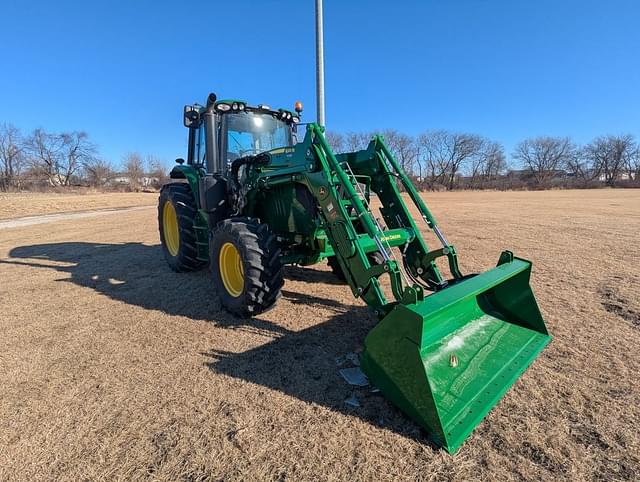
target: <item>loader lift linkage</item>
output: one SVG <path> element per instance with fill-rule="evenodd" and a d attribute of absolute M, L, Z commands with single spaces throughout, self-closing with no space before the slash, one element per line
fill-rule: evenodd
<path fill-rule="evenodd" d="M 350 286 L 352 293 L 372 308 L 380 321 L 367 336 L 361 360 L 362 369 L 383 394 L 426 429 L 433 441 L 453 453 L 463 441 L 551 340 L 529 284 L 531 263 L 504 250 L 495 268 L 479 275 L 462 276 L 455 248 L 447 240 L 417 191 L 380 136 L 374 136 L 365 150 L 334 155 L 319 124 L 309 123 L 302 142 L 295 142 L 302 108 L 296 104 L 296 113 L 261 105 L 253 107 L 240 100 L 219 100 L 211 93 L 205 106 L 185 106 L 184 123 L 189 129 L 188 162 L 179 159 L 170 176 L 175 181 L 162 187 L 159 204 L 159 228 L 165 259 L 175 271 L 189 271 L 210 264 L 213 285 L 224 308 L 238 316 L 252 316 L 273 307 L 281 292 L 284 264 L 311 265 L 327 259 L 334 272 Z M 439 249 L 429 250 L 399 188 L 403 187 L 421 219 L 442 244 Z M 451 277 L 445 279 L 435 263 L 438 257 L 446 257 Z M 378 278 L 388 274 L 393 300 L 387 299 Z M 374 215 L 370 204 L 371 191 L 379 198 L 381 221 Z"/>

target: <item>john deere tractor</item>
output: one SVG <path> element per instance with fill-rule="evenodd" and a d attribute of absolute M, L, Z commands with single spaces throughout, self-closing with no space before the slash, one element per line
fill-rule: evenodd
<path fill-rule="evenodd" d="M 172 270 L 183 272 L 210 266 L 213 287 L 222 306 L 237 317 L 251 317 L 271 308 L 278 299 L 283 282 L 283 267 L 288 264 L 312 265 L 326 260 L 357 297 L 362 299 L 380 320 L 365 339 L 360 365 L 372 384 L 379 388 L 385 396 L 426 429 L 434 441 L 453 453 L 551 340 L 529 284 L 531 263 L 504 250 L 495 268 L 477 275 L 464 275 L 459 268 L 456 249 L 449 243 L 405 172 L 400 167 L 381 136 L 374 136 L 365 150 L 335 155 L 325 138 L 323 127 L 309 122 L 302 136 L 299 102 L 294 111 L 261 105 L 252 106 L 238 99 L 219 100 L 211 93 L 204 106 L 197 104 L 184 106 L 184 122 L 189 134 L 187 160 L 179 159 L 159 197 L 159 230 L 165 257 Z M 441 246 L 434 249 L 428 248 L 419 226 L 432 231 Z M 442 257 L 450 273 L 446 276 L 436 263 Z M 406 203 L 413 203 L 415 218 Z"/>

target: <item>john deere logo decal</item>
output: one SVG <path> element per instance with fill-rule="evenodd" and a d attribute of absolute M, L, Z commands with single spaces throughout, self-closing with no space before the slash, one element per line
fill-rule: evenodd
<path fill-rule="evenodd" d="M 396 240 L 401 238 L 401 235 L 399 234 L 393 234 L 391 235 L 383 236 L 382 241 L 389 241 Z"/>

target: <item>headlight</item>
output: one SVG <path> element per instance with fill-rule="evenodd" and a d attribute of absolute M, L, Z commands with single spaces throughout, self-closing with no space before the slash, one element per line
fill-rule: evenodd
<path fill-rule="evenodd" d="M 300 121 L 299 117 L 294 116 L 292 120 L 293 120 L 294 123 L 299 123 Z"/>
<path fill-rule="evenodd" d="M 245 105 L 241 103 L 239 105 L 239 110 L 242 111 L 245 109 Z"/>
<path fill-rule="evenodd" d="M 238 110 L 238 103 L 236 102 L 235 101 L 232 105 L 232 109 L 234 110 Z"/>
<path fill-rule="evenodd" d="M 216 109 L 220 111 L 225 112 L 231 110 L 231 106 L 229 104 L 221 103 L 216 105 Z"/>

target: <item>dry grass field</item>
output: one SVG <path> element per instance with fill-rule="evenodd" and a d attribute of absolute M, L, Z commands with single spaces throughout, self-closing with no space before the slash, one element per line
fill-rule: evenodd
<path fill-rule="evenodd" d="M 0 480 L 578 480 L 639 480 L 640 468 L 640 190 L 595 190 L 499 193 L 475 192 L 425 194 L 447 237 L 457 246 L 465 273 L 491 268 L 504 248 L 533 261 L 533 287 L 554 340 L 453 457 L 431 445 L 416 424 L 368 388 L 356 390 L 362 407 L 352 409 L 343 402 L 354 392 L 340 376 L 335 358 L 361 349 L 362 340 L 375 321 L 366 308 L 332 277 L 327 266 L 288 269 L 282 299 L 272 311 L 247 321 L 234 319 L 212 304 L 208 273 L 176 274 L 167 269 L 160 250 L 154 209 L 26 227 L 0 230 Z M 0 214 L 6 216 L 4 200 L 0 200 Z"/>
<path fill-rule="evenodd" d="M 41 215 L 65 212 L 73 212 L 100 209 L 105 209 L 152 205 L 157 199 L 157 193 L 110 193 L 88 192 L 79 192 L 66 194 L 52 193 L 0 193 L 0 220 L 26 216 Z"/>

